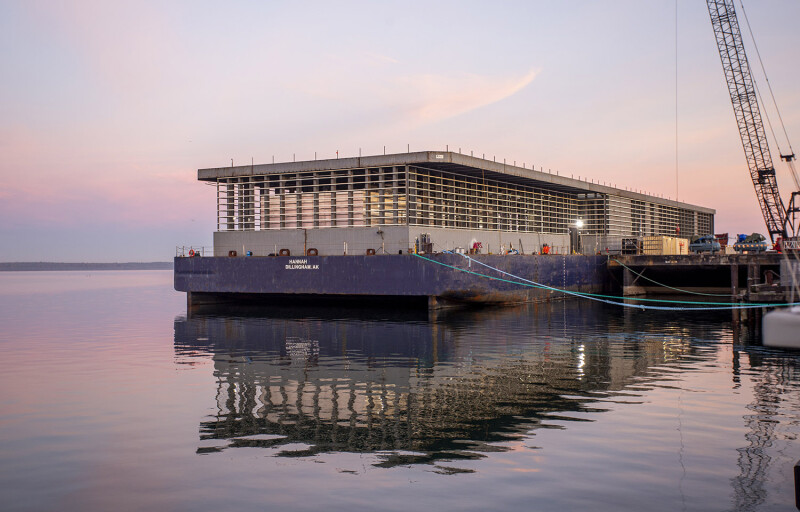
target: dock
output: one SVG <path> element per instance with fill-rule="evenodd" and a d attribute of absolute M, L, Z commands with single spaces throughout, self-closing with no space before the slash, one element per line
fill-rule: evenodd
<path fill-rule="evenodd" d="M 647 295 L 699 295 L 706 299 L 747 304 L 780 305 L 800 301 L 800 260 L 795 256 L 772 252 L 753 254 L 701 254 L 679 255 L 630 255 L 610 256 L 608 262 L 609 269 L 621 285 L 622 295 L 628 297 Z M 747 314 L 740 319 L 747 320 Z"/>
<path fill-rule="evenodd" d="M 782 301 L 791 290 L 791 286 L 782 284 L 780 277 L 784 273 L 791 275 L 792 263 L 798 264 L 779 253 L 762 253 L 758 254 L 700 254 L 678 255 L 622 255 L 609 257 L 608 267 L 622 272 L 622 294 L 626 296 L 681 293 L 685 291 L 728 294 L 752 302 Z"/>

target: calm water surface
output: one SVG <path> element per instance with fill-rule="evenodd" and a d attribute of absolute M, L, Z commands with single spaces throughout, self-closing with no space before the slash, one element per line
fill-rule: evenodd
<path fill-rule="evenodd" d="M 754 333 L 734 331 L 727 315 L 627 311 L 580 302 L 498 309 L 441 313 L 282 308 L 208 309 L 187 314 L 184 295 L 173 291 L 170 271 L 0 273 L 0 501 L 4 510 L 412 510 L 430 507 L 434 510 L 794 510 L 793 466 L 800 458 L 800 354 L 761 348 Z"/>

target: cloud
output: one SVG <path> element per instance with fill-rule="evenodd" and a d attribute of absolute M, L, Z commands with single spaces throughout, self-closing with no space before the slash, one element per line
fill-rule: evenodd
<path fill-rule="evenodd" d="M 401 87 L 408 91 L 406 99 L 409 103 L 407 112 L 413 118 L 422 122 L 434 122 L 454 117 L 465 113 L 500 101 L 512 96 L 530 84 L 538 74 L 538 70 L 532 70 L 520 77 L 499 77 L 471 74 L 451 76 L 429 74 L 407 77 L 400 80 Z"/>
<path fill-rule="evenodd" d="M 383 64 L 398 64 L 400 61 L 396 59 L 389 56 L 370 52 L 365 52 L 364 55 L 366 57 L 370 60 L 376 63 Z"/>
<path fill-rule="evenodd" d="M 314 79 L 295 79 L 285 84 L 286 90 L 292 90 L 319 103 L 321 109 L 335 105 L 345 110 L 350 115 L 372 119 L 380 119 L 383 125 L 392 124 L 417 126 L 434 123 L 461 115 L 511 97 L 529 85 L 536 77 L 539 71 L 534 68 L 522 75 L 510 76 L 485 75 L 470 73 L 415 74 L 402 72 L 402 62 L 388 69 L 381 66 L 365 67 L 363 55 L 358 64 L 344 59 L 334 67 L 315 68 Z M 360 78 L 355 81 L 351 77 L 357 74 Z M 379 58 L 370 54 L 369 59 Z"/>

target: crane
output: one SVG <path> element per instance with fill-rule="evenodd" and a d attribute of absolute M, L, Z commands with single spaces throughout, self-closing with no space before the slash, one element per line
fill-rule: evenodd
<path fill-rule="evenodd" d="M 779 193 L 775 169 L 770 152 L 759 106 L 758 97 L 749 66 L 734 6 L 733 0 L 706 0 L 708 8 L 743 147 L 756 194 L 771 240 L 775 242 L 776 237 L 797 243 L 795 217 L 800 211 L 800 190 L 792 193 L 788 209 L 784 204 Z M 785 155 L 781 154 L 781 159 L 787 162 L 794 172 L 793 162 L 796 156 L 792 152 Z"/>

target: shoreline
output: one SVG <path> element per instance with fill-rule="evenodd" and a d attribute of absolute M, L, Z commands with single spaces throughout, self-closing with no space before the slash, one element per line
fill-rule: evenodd
<path fill-rule="evenodd" d="M 139 263 L 135 262 L 113 263 L 77 263 L 55 262 L 0 262 L 0 272 L 29 271 L 80 271 L 125 270 L 173 270 L 173 264 L 170 260 L 163 262 L 143 262 Z"/>

